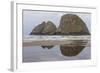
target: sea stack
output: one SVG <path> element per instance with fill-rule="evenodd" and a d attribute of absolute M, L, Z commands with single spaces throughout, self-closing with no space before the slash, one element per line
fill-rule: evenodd
<path fill-rule="evenodd" d="M 44 28 L 45 28 L 46 22 L 43 21 L 42 23 L 35 27 L 34 28 L 30 34 L 31 35 L 41 35 Z"/>
<path fill-rule="evenodd" d="M 54 23 L 50 21 L 45 22 L 44 20 L 43 22 L 34 28 L 30 34 L 31 35 L 54 35 L 55 34 L 57 29 Z M 47 47 L 49 49 L 53 47 L 54 46 L 43 46 L 41 47 L 46 48 Z"/>
<path fill-rule="evenodd" d="M 54 23 L 50 21 L 47 21 L 47 24 L 44 20 L 43 22 L 34 28 L 30 34 L 31 35 L 36 35 L 34 34 L 43 35 L 54 35 L 55 34 L 57 29 Z"/>
<path fill-rule="evenodd" d="M 62 16 L 61 19 L 60 24 L 56 32 L 58 35 L 77 35 L 75 36 L 80 35 L 90 35 L 89 31 L 84 21 L 78 16 L 74 14 L 66 14 Z M 75 56 L 79 54 L 84 48 L 86 46 L 77 45 L 73 45 L 69 46 L 65 44 L 60 46 L 61 53 L 65 56 Z"/>

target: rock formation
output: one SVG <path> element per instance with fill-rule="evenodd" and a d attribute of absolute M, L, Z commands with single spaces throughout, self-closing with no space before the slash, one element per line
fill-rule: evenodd
<path fill-rule="evenodd" d="M 55 34 L 57 29 L 54 23 L 50 21 L 47 22 L 47 23 L 43 21 L 43 22 L 34 28 L 30 34 L 31 35 L 36 35 L 34 34 L 39 35 L 54 35 Z"/>
<path fill-rule="evenodd" d="M 31 35 L 54 35 L 55 34 L 57 29 L 54 23 L 50 21 L 46 22 L 48 23 L 44 22 L 43 22 L 34 28 L 30 34 Z M 49 49 L 53 47 L 54 46 L 43 46 L 41 47 L 46 48 L 47 47 Z"/>
<path fill-rule="evenodd" d="M 86 25 L 81 18 L 76 15 L 72 14 L 66 14 L 62 16 L 61 19 L 60 24 L 57 30 L 57 34 L 62 35 L 89 35 L 90 34 L 87 27 L 86 26 Z M 85 46 L 73 45 L 69 46 L 65 44 L 66 45 L 61 45 L 60 48 L 62 54 L 66 56 L 75 56 L 79 54 L 83 49 Z"/>
<path fill-rule="evenodd" d="M 62 16 L 60 22 L 60 24 L 57 30 L 57 33 L 63 35 L 63 34 L 68 35 L 85 35 L 90 34 L 85 23 L 84 22 L 79 16 L 72 14 L 66 14 Z"/>

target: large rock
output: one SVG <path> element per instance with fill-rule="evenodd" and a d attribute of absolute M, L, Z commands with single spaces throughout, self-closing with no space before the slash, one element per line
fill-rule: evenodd
<path fill-rule="evenodd" d="M 30 34 L 31 35 L 54 35 L 55 34 L 57 29 L 54 23 L 50 21 L 46 22 L 48 23 L 44 22 L 43 22 L 39 25 L 34 28 Z M 46 48 L 47 47 L 49 49 L 53 47 L 54 46 L 43 46 L 41 47 Z"/>
<path fill-rule="evenodd" d="M 62 16 L 61 19 L 60 24 L 57 30 L 57 34 L 62 35 L 89 35 L 90 34 L 87 27 L 86 26 L 86 25 L 82 19 L 76 15 L 72 14 L 66 14 Z M 65 44 L 66 45 L 61 45 L 60 47 L 61 53 L 65 56 L 75 56 L 79 54 L 84 48 L 86 46 L 77 45 L 79 44 L 75 45 L 69 46 Z"/>
<path fill-rule="evenodd" d="M 83 35 L 90 34 L 87 27 L 85 23 L 79 16 L 72 14 L 66 14 L 62 16 L 60 22 L 60 24 L 57 30 L 57 33 L 63 35 L 61 34 L 70 35 Z"/>

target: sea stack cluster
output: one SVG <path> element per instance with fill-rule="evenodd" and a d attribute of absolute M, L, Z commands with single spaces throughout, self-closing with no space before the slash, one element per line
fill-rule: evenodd
<path fill-rule="evenodd" d="M 61 18 L 60 23 L 58 28 L 56 28 L 55 24 L 51 21 L 46 22 L 44 21 L 40 24 L 34 28 L 30 34 L 31 35 L 90 35 L 90 34 L 86 25 L 84 21 L 78 16 L 74 14 L 64 14 Z M 65 44 L 64 45 L 60 45 L 60 49 L 62 54 L 65 56 L 75 56 L 79 54 L 84 48 L 86 46 L 73 45 L 69 46 Z M 53 47 L 54 46 L 43 46 L 41 47 L 46 48 L 47 47 L 49 49 Z"/>

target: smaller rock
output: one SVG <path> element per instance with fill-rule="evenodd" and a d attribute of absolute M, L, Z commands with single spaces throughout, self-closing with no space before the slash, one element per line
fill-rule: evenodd
<path fill-rule="evenodd" d="M 47 23 L 43 21 L 43 22 L 34 28 L 30 34 L 31 35 L 54 35 L 55 34 L 57 29 L 54 23 L 50 21 L 47 22 Z M 49 49 L 53 47 L 54 46 L 42 46 L 42 48 L 48 48 Z"/>
<path fill-rule="evenodd" d="M 54 35 L 55 34 L 57 29 L 54 23 L 50 21 L 48 21 L 45 25 L 44 30 L 43 28 L 42 34 L 47 35 Z"/>
<path fill-rule="evenodd" d="M 47 23 L 43 21 L 43 22 L 34 28 L 30 34 L 31 35 L 41 35 L 43 30 L 44 30 L 44 28 L 46 24 Z"/>

